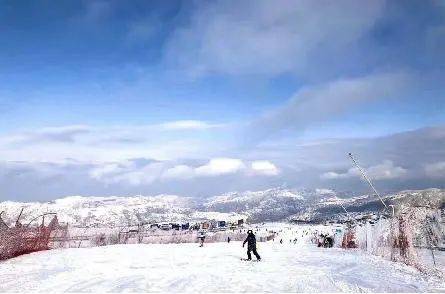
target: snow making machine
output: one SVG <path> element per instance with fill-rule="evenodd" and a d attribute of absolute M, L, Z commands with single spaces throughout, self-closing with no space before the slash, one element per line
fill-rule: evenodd
<path fill-rule="evenodd" d="M 9 226 L 2 218 L 3 212 L 0 213 L 0 260 L 3 260 L 15 257 L 21 255 L 50 249 L 49 245 L 52 234 L 55 231 L 60 228 L 56 213 L 46 213 L 33 218 L 28 224 L 24 225 L 20 222 L 20 218 L 24 210 L 22 209 L 16 221 L 14 226 Z M 48 225 L 45 225 L 45 217 L 52 216 L 52 218 Z M 41 218 L 41 222 L 35 223 Z"/>

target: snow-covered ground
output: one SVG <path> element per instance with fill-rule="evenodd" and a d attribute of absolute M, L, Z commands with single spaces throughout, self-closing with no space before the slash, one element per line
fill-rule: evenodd
<path fill-rule="evenodd" d="M 94 291 L 117 292 L 126 291 L 135 292 L 158 291 L 181 292 L 359 292 L 404 292 L 445 291 L 445 285 L 443 281 L 423 275 L 413 268 L 402 264 L 395 263 L 355 250 L 344 250 L 337 248 L 324 249 L 301 243 L 293 244 L 286 242 L 280 244 L 276 238 L 274 242 L 258 243 L 258 250 L 264 260 L 260 262 L 248 262 L 239 259 L 246 256 L 240 242 L 206 244 L 202 249 L 196 243 L 182 244 L 148 244 L 118 245 L 92 248 L 62 249 L 35 253 L 0 262 L 0 292 L 27 292 L 31 291 L 48 292 L 79 292 Z"/>

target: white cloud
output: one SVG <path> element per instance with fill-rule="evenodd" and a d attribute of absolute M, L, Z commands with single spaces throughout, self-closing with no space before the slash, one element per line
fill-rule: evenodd
<path fill-rule="evenodd" d="M 164 169 L 164 164 L 160 162 L 153 162 L 140 167 L 133 161 L 122 161 L 124 162 L 107 164 L 95 168 L 90 171 L 90 177 L 106 184 L 111 184 L 122 183 L 136 186 L 144 184 L 150 184 L 158 179 Z"/>
<path fill-rule="evenodd" d="M 370 167 L 366 170 L 368 174 L 372 179 L 379 180 L 384 180 L 401 178 L 407 174 L 407 170 L 399 166 L 394 166 L 394 162 L 387 160 L 386 160 L 381 164 L 376 165 Z"/>
<path fill-rule="evenodd" d="M 279 174 L 279 169 L 271 162 L 267 160 L 258 160 L 247 163 L 240 159 L 228 158 L 215 158 L 210 160 L 207 164 L 196 167 L 192 167 L 185 165 L 178 165 L 168 169 L 163 173 L 162 178 L 167 179 L 187 179 L 201 177 L 210 177 L 240 173 L 240 175 L 257 176 L 259 175 L 274 176 Z"/>
<path fill-rule="evenodd" d="M 368 168 L 364 169 L 368 177 L 374 180 L 387 180 L 401 178 L 407 174 L 407 170 L 403 168 L 398 166 L 394 166 L 393 162 L 386 159 L 383 163 L 368 167 Z M 354 167 L 355 168 L 350 168 L 347 172 L 343 173 L 339 173 L 331 171 L 323 174 L 321 176 L 322 179 L 334 180 L 335 179 L 344 179 L 356 177 L 361 177 L 361 173 L 358 169 Z"/>
<path fill-rule="evenodd" d="M 340 173 L 334 172 L 332 171 L 323 173 L 320 177 L 323 179 L 331 180 L 334 179 L 340 179 L 349 178 L 353 176 L 358 176 L 359 174 L 357 169 L 355 168 L 351 168 L 345 173 Z"/>
<path fill-rule="evenodd" d="M 180 120 L 178 121 L 167 122 L 165 123 L 159 124 L 159 127 L 164 130 L 203 130 L 218 127 L 222 125 L 215 124 L 211 124 L 203 121 L 193 120 Z"/>
<path fill-rule="evenodd" d="M 208 164 L 198 167 L 195 171 L 198 176 L 211 176 L 228 174 L 232 174 L 237 172 L 245 168 L 245 165 L 242 160 L 238 159 L 228 158 L 217 158 L 209 160 Z"/>
<path fill-rule="evenodd" d="M 111 163 L 113 164 L 106 164 L 95 168 L 90 171 L 90 176 L 95 179 L 100 180 L 105 178 L 110 175 L 118 174 L 120 172 L 125 170 L 123 166 L 122 168 L 119 164 L 115 163 Z"/>
<path fill-rule="evenodd" d="M 441 178 L 445 178 L 445 161 L 441 161 L 441 162 L 432 163 L 430 164 L 426 164 L 424 167 L 426 175 L 431 178 L 437 178 L 437 179 Z"/>
<path fill-rule="evenodd" d="M 313 145 L 299 146 L 290 141 L 283 145 L 260 147 L 249 151 L 249 157 L 259 159 L 254 161 L 267 161 L 267 159 L 279 169 L 279 175 L 274 177 L 254 172 L 253 168 L 258 167 L 253 161 L 234 156 L 236 167 L 241 160 L 245 167 L 239 170 L 232 168 L 233 173 L 214 175 L 196 175 L 196 169 L 205 166 L 214 166 L 209 156 L 201 155 L 208 161 L 174 160 L 156 161 L 144 159 L 125 160 L 115 159 L 115 149 L 110 154 L 106 148 L 93 153 L 95 161 L 65 160 L 60 162 L 30 161 L 26 158 L 19 161 L 0 162 L 1 199 L 25 199 L 29 200 L 44 199 L 54 199 L 62 195 L 83 194 L 103 194 L 125 195 L 141 193 L 174 193 L 182 195 L 199 195 L 225 192 L 228 190 L 263 189 L 267 186 L 275 186 L 286 182 L 290 187 L 327 188 L 361 191 L 365 186 L 356 180 L 361 178 L 357 170 L 344 167 L 351 166 L 347 153 L 351 151 L 356 154 L 361 162 L 374 162 L 381 163 L 366 169 L 370 177 L 389 179 L 378 183 L 379 189 L 400 190 L 410 188 L 421 189 L 429 187 L 443 188 L 444 163 L 445 153 L 444 147 L 445 137 L 445 128 L 443 127 L 427 128 L 383 137 L 363 139 L 357 138 L 335 140 Z M 39 156 L 57 152 L 58 148 L 50 149 L 31 145 L 33 152 Z M 324 179 L 355 179 L 354 181 L 338 180 L 329 181 L 321 180 L 320 176 L 325 170 Z M 78 151 L 78 145 L 71 143 L 73 154 Z M 379 161 L 385 157 L 395 161 Z M 124 159 L 130 154 L 121 153 Z M 89 154 L 89 150 L 82 151 Z"/>
<path fill-rule="evenodd" d="M 242 159 L 228 158 L 214 158 L 209 160 L 206 164 L 198 166 L 191 166 L 183 164 L 175 165 L 171 162 L 167 161 L 161 162 L 150 162 L 144 165 L 139 165 L 134 161 L 125 161 L 100 165 L 90 170 L 89 174 L 91 178 L 107 184 L 122 183 L 132 185 L 136 185 L 149 184 L 158 181 L 185 180 L 197 178 L 215 177 L 236 174 L 243 176 L 261 176 L 259 175 L 274 176 L 280 173 L 278 169 L 272 162 L 265 160 L 259 160 L 246 164 Z"/>
<path fill-rule="evenodd" d="M 168 169 L 163 173 L 161 177 L 164 179 L 189 179 L 194 177 L 195 175 L 195 169 L 186 165 L 178 165 Z"/>
<path fill-rule="evenodd" d="M 251 164 L 251 168 L 254 174 L 272 176 L 278 175 L 279 171 L 277 167 L 271 162 L 266 160 L 259 160 L 257 161 L 253 161 Z"/>
<path fill-rule="evenodd" d="M 160 170 L 154 165 L 152 166 L 148 166 L 140 170 L 119 174 L 115 176 L 111 177 L 111 183 L 127 183 L 134 186 L 145 185 L 150 184 L 157 180 L 159 177 Z"/>

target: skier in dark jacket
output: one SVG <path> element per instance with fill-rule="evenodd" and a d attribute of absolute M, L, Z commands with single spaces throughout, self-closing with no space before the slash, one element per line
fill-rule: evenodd
<path fill-rule="evenodd" d="M 245 244 L 247 241 L 248 247 L 247 253 L 248 259 L 246 260 L 251 260 L 251 252 L 253 252 L 253 253 L 257 259 L 257 260 L 261 260 L 261 258 L 259 254 L 257 253 L 256 248 L 256 238 L 252 230 L 249 230 L 247 231 L 248 235 L 244 242 L 243 243 L 243 248 Z"/>
<path fill-rule="evenodd" d="M 203 231 L 201 231 L 199 236 L 198 237 L 199 241 L 200 239 L 200 246 L 198 247 L 203 247 L 205 239 L 205 232 Z"/>

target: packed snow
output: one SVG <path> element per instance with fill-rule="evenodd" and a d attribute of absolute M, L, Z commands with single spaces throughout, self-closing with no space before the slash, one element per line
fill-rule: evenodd
<path fill-rule="evenodd" d="M 276 240 L 258 244 L 258 251 L 262 258 L 260 262 L 241 261 L 247 256 L 241 242 L 219 243 L 209 243 L 200 249 L 196 243 L 180 244 L 146 244 L 118 245 L 101 247 L 61 249 L 35 253 L 0 262 L 0 292 L 85 292 L 89 291 L 100 292 L 250 292 L 404 292 L 445 291 L 445 284 L 439 279 L 426 276 L 409 266 L 384 260 L 357 250 L 343 250 L 339 248 L 320 248 L 301 242 L 285 242 L 281 244 Z"/>

